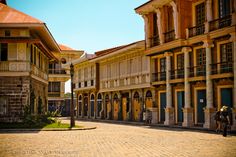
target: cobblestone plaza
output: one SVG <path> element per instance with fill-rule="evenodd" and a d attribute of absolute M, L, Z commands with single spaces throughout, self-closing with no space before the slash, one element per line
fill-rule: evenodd
<path fill-rule="evenodd" d="M 124 156 L 132 156 L 149 157 L 153 156 L 166 157 L 172 156 L 191 157 L 199 157 L 204 156 L 213 157 L 234 157 L 236 153 L 236 136 L 230 135 L 225 138 L 221 135 L 213 133 L 210 133 L 180 129 L 174 129 L 144 126 L 137 126 L 114 124 L 91 122 L 75 122 L 80 125 L 89 126 L 97 126 L 97 129 L 92 130 L 70 131 L 51 131 L 29 132 L 0 133 L 0 156 L 9 157 L 32 157 L 39 156 L 60 157 L 64 156 L 73 157 L 94 157 L 107 156 L 111 157 L 115 156 L 119 157 Z"/>

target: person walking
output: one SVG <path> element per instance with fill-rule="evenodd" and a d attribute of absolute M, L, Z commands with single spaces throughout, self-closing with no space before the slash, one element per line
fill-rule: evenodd
<path fill-rule="evenodd" d="M 214 118 L 216 122 L 216 131 L 217 133 L 221 131 L 221 117 L 220 119 L 221 112 L 222 111 L 218 110 L 215 115 Z"/>
<path fill-rule="evenodd" d="M 220 111 L 221 111 L 221 115 L 220 116 L 221 122 L 223 129 L 223 136 L 226 137 L 227 135 L 227 130 L 228 126 L 230 123 L 229 115 L 228 108 L 227 106 L 223 106 Z"/>

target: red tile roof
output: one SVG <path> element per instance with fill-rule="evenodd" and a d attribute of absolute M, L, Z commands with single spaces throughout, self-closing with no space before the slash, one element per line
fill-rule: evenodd
<path fill-rule="evenodd" d="M 0 23 L 45 23 L 41 21 L 26 14 L 12 8 L 4 4 L 0 3 Z"/>
<path fill-rule="evenodd" d="M 59 44 L 59 46 L 61 50 L 70 51 L 70 50 L 73 51 L 75 50 L 71 48 L 62 44 Z"/>
<path fill-rule="evenodd" d="M 127 47 L 140 42 L 142 41 L 138 41 L 133 43 L 132 43 L 120 46 L 108 49 L 107 49 L 100 51 L 95 52 L 96 56 L 96 58 L 102 56 L 112 53 L 116 51 Z"/>

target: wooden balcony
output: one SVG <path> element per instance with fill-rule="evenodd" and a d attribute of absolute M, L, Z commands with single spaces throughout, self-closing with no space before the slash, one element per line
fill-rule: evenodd
<path fill-rule="evenodd" d="M 60 97 L 60 92 L 48 92 L 48 96 L 51 97 Z"/>
<path fill-rule="evenodd" d="M 171 30 L 171 31 L 164 33 L 164 38 L 165 42 L 169 42 L 175 40 L 175 30 Z"/>
<path fill-rule="evenodd" d="M 231 25 L 232 21 L 232 17 L 233 16 L 230 15 L 226 16 L 222 18 L 217 19 L 209 22 L 209 30 L 212 31 L 226 27 Z"/>
<path fill-rule="evenodd" d="M 66 74 L 66 71 L 63 69 L 49 69 L 49 74 Z"/>
<path fill-rule="evenodd" d="M 197 26 L 189 28 L 188 27 L 189 34 L 189 38 L 192 37 L 199 35 L 204 34 L 205 30 L 205 25 L 204 24 L 202 25 Z"/>
<path fill-rule="evenodd" d="M 150 47 L 152 47 L 160 45 L 160 40 L 158 35 L 156 36 L 155 36 L 151 38 L 150 39 L 149 37 Z"/>
<path fill-rule="evenodd" d="M 30 63 L 26 61 L 1 61 L 0 64 L 0 72 L 30 72 Z"/>
<path fill-rule="evenodd" d="M 41 69 L 36 66 L 32 64 L 31 65 L 31 72 L 32 74 L 45 80 L 48 80 L 48 74 Z"/>

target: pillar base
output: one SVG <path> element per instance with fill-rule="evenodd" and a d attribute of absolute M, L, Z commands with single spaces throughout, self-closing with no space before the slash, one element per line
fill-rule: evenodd
<path fill-rule="evenodd" d="M 157 110 L 158 112 L 157 108 L 150 108 L 150 110 L 152 114 L 152 121 L 151 122 L 152 124 L 157 123 Z"/>
<path fill-rule="evenodd" d="M 236 128 L 236 109 L 232 109 L 232 123 L 231 130 L 234 130 L 235 132 Z"/>
<path fill-rule="evenodd" d="M 184 122 L 183 120 L 182 126 L 187 127 L 192 127 L 194 123 L 193 122 L 193 108 L 183 108 L 184 118 Z"/>
<path fill-rule="evenodd" d="M 171 108 L 166 108 L 165 111 L 165 120 L 164 125 L 174 125 L 174 108 L 170 107 Z"/>
<path fill-rule="evenodd" d="M 211 129 L 215 129 L 216 128 L 216 124 L 214 118 L 214 116 L 216 112 L 215 108 L 207 108 L 204 110 L 205 114 L 205 122 L 203 126 L 204 128 Z"/>

